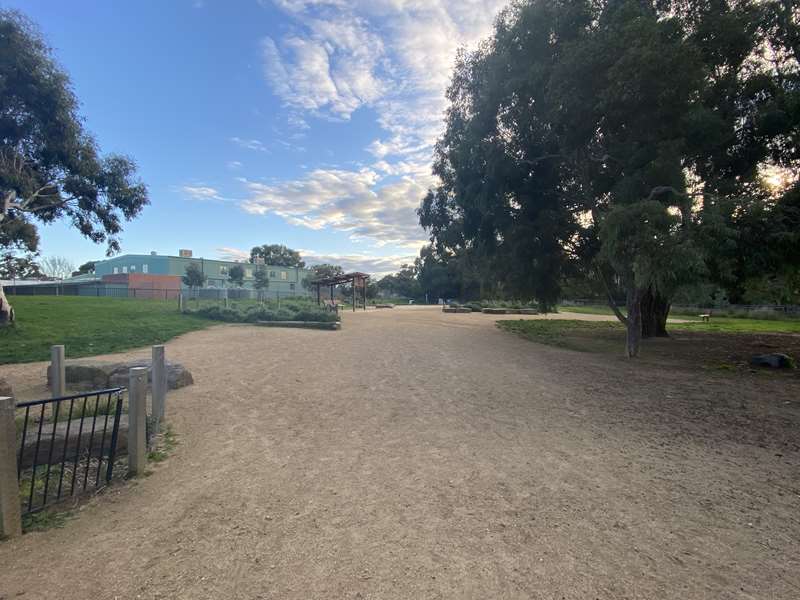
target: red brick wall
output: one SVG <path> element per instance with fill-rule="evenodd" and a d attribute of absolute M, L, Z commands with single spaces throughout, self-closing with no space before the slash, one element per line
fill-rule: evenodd
<path fill-rule="evenodd" d="M 181 279 L 179 276 L 165 275 L 154 275 L 139 273 L 108 274 L 102 277 L 102 282 L 112 284 L 124 284 L 128 286 L 129 293 L 129 297 L 164 299 L 172 299 L 176 298 L 181 288 Z"/>

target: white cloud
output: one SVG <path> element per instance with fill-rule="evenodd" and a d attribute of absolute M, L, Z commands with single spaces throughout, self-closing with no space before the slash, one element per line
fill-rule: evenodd
<path fill-rule="evenodd" d="M 191 198 L 197 200 L 224 200 L 219 191 L 213 187 L 202 185 L 184 185 L 177 188 L 178 191 Z"/>
<path fill-rule="evenodd" d="M 268 150 L 264 144 L 260 140 L 256 139 L 246 139 L 238 137 L 230 137 L 229 141 L 245 149 L 262 152 L 267 152 Z"/>
<path fill-rule="evenodd" d="M 237 170 L 242 168 L 243 164 L 242 162 L 234 160 L 226 162 L 226 166 L 231 170 Z"/>
<path fill-rule="evenodd" d="M 381 276 L 398 271 L 401 265 L 413 263 L 416 254 L 400 255 L 378 256 L 362 253 L 327 253 L 304 249 L 298 249 L 305 263 L 310 266 L 324 263 L 340 265 L 346 272 L 357 271 L 368 273 L 374 276 Z M 216 249 L 218 256 L 221 260 L 240 261 L 248 261 L 250 256 L 249 251 L 231 247 L 221 247 Z"/>
<path fill-rule="evenodd" d="M 249 251 L 239 249 L 230 247 L 220 247 L 216 249 L 220 260 L 235 261 L 247 261 L 250 257 Z"/>
<path fill-rule="evenodd" d="M 346 232 L 353 241 L 365 240 L 378 246 L 393 245 L 418 249 L 425 243 L 424 234 L 418 225 L 415 210 L 432 181 L 423 177 L 413 178 L 404 176 L 392 181 L 384 181 L 377 171 L 365 168 L 358 171 L 334 169 L 315 169 L 303 178 L 275 184 L 244 180 L 249 196 L 241 205 L 246 212 L 259 215 L 274 214 L 291 224 L 317 230 L 330 228 Z"/>
<path fill-rule="evenodd" d="M 339 265 L 347 272 L 356 271 L 368 273 L 374 276 L 381 276 L 398 271 L 401 265 L 413 263 L 417 255 L 400 255 L 378 256 L 360 253 L 349 253 L 345 254 L 333 253 L 322 253 L 311 250 L 300 250 L 301 255 L 309 266 L 324 263 Z"/>
<path fill-rule="evenodd" d="M 300 130 L 307 128 L 307 116 L 345 121 L 360 107 L 372 108 L 384 133 L 365 148 L 376 158 L 372 166 L 351 168 L 318 168 L 299 179 L 268 185 L 246 180 L 249 197 L 241 207 L 252 214 L 274 214 L 293 224 L 315 229 L 332 228 L 347 232 L 352 240 L 416 250 L 427 240 L 415 212 L 428 188 L 436 183 L 430 172 L 433 146 L 442 129 L 447 102 L 445 95 L 459 46 L 472 47 L 490 33 L 494 17 L 508 0 L 273 0 L 273 4 L 286 13 L 292 23 L 286 34 L 278 38 L 263 38 L 261 48 L 264 76 L 288 110 L 288 121 Z"/>

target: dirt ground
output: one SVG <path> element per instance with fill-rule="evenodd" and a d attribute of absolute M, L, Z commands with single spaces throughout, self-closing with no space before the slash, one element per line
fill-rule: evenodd
<path fill-rule="evenodd" d="M 168 357 L 188 365 L 197 384 L 168 394 L 168 416 L 179 436 L 178 448 L 148 476 L 115 488 L 86 504 L 66 526 L 0 543 L 0 598 L 127 599 L 387 598 L 786 599 L 800 597 L 800 383 L 795 379 L 659 368 L 536 344 L 497 329 L 489 314 L 444 315 L 437 309 L 408 307 L 346 315 L 341 332 L 222 326 L 182 336 L 167 345 Z M 45 369 L 42 364 L 1 366 L 0 375 L 33 395 Z"/>

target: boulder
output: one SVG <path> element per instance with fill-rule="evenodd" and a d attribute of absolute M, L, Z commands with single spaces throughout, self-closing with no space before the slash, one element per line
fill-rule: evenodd
<path fill-rule="evenodd" d="M 0 397 L 13 397 L 13 389 L 10 383 L 6 382 L 8 381 L 0 377 Z"/>
<path fill-rule="evenodd" d="M 794 368 L 795 364 L 792 358 L 785 354 L 777 353 L 755 355 L 750 360 L 750 366 L 758 366 L 787 369 Z"/>
<path fill-rule="evenodd" d="M 524 308 L 519 310 L 519 314 L 530 315 L 536 315 L 539 313 L 538 309 L 534 308 Z"/>
<path fill-rule="evenodd" d="M 494 315 L 503 314 L 507 314 L 507 310 L 504 308 L 483 308 L 482 311 L 485 314 L 496 314 Z"/>
<path fill-rule="evenodd" d="M 93 419 L 87 416 L 81 428 L 81 419 L 58 422 L 54 430 L 51 423 L 46 424 L 37 448 L 36 425 L 31 423 L 25 441 L 18 459 L 22 468 L 32 467 L 35 458 L 38 465 L 53 464 L 60 463 L 65 456 L 69 463 L 75 458 L 76 452 L 80 448 L 83 461 L 91 440 L 93 458 L 105 453 L 106 455 L 110 447 L 113 427 L 113 415 L 109 415 L 107 421 L 105 415 L 98 415 L 93 435 L 91 427 Z M 117 457 L 123 456 L 127 448 L 128 414 L 120 414 L 116 453 Z M 106 430 L 105 439 L 102 434 L 104 426 Z"/>
<path fill-rule="evenodd" d="M 135 361 L 114 363 L 103 363 L 68 361 L 65 366 L 65 377 L 67 386 L 72 389 L 91 390 L 119 387 L 127 387 L 129 380 L 129 369 L 136 367 L 146 367 L 148 371 L 148 382 L 152 384 L 152 372 L 150 360 Z M 167 362 L 167 373 L 168 389 L 176 389 L 193 384 L 193 378 L 190 372 L 182 365 L 178 363 Z M 47 380 L 49 386 L 51 381 L 50 367 L 48 366 Z"/>

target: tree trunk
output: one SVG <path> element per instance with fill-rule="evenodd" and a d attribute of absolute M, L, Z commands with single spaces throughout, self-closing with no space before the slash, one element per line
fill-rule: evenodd
<path fill-rule="evenodd" d="M 668 337 L 669 335 L 666 329 L 666 323 L 670 308 L 670 304 L 668 300 L 650 287 L 644 293 L 641 300 L 642 336 L 646 338 L 653 337 Z"/>
<path fill-rule="evenodd" d="M 626 348 L 626 355 L 630 358 L 638 357 L 642 335 L 642 321 L 641 300 L 645 290 L 635 288 L 627 292 L 627 312 L 626 327 L 627 331 Z"/>
<path fill-rule="evenodd" d="M 14 321 L 15 316 L 13 307 L 10 304 L 5 296 L 2 284 L 0 284 L 0 326 L 7 325 Z"/>

